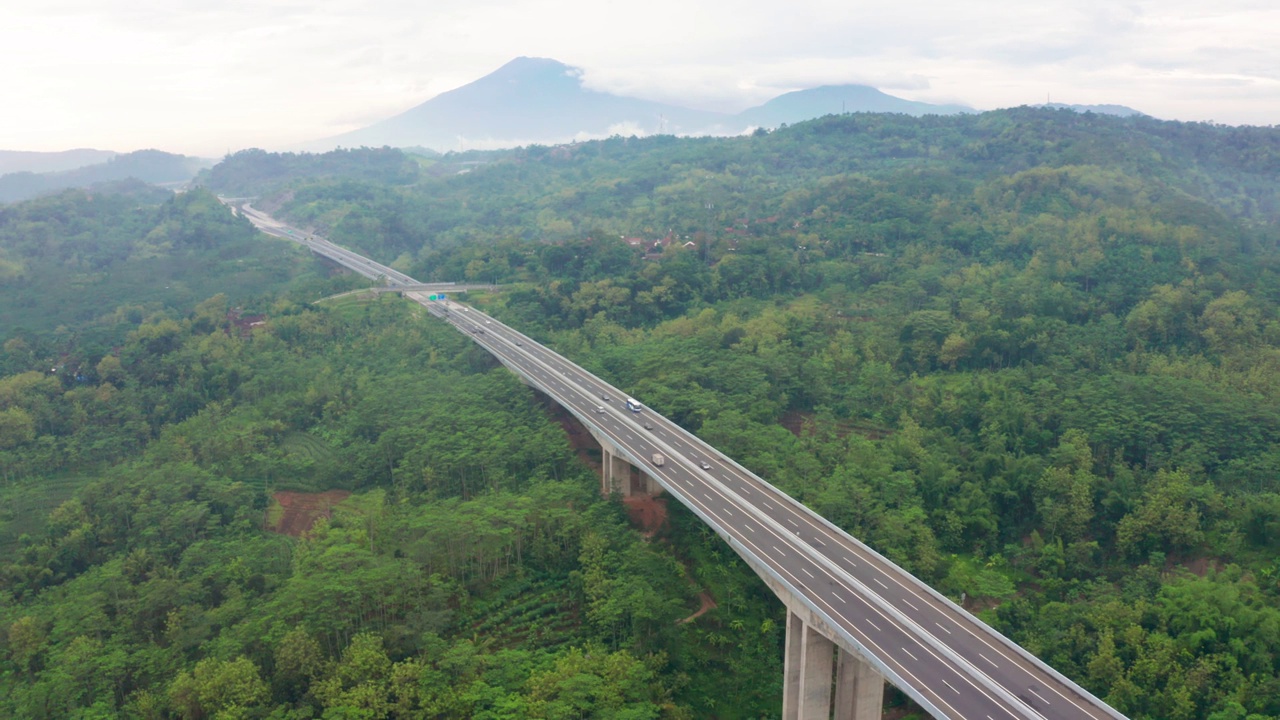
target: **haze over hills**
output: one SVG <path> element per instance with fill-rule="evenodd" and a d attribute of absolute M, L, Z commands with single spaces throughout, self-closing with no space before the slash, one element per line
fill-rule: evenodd
<path fill-rule="evenodd" d="M 945 115 L 976 112 L 971 108 L 961 105 L 939 105 L 902 99 L 865 85 L 848 84 L 824 86 L 786 93 L 759 106 L 747 109 L 733 116 L 738 125 L 774 128 L 784 123 L 791 124 L 827 115 L 848 112 L 871 112 L 900 113 L 915 116 L 931 114 Z"/>
<path fill-rule="evenodd" d="M 1128 117 L 1146 114 L 1128 106 L 1113 104 L 1080 104 L 1046 103 L 1037 106 L 1052 109 L 1066 109 L 1081 113 L 1090 112 L 1098 114 Z"/>
<path fill-rule="evenodd" d="M 422 146 L 438 150 L 487 149 L 533 143 L 549 144 L 619 134 L 734 135 L 762 126 L 770 128 L 839 112 L 897 112 L 914 115 L 973 112 L 972 108 L 956 105 L 937 105 L 900 99 L 864 85 L 827 86 L 788 93 L 737 114 L 710 112 L 584 89 L 580 70 L 551 59 L 520 57 L 472 83 L 437 96 L 401 114 L 349 133 L 300 145 L 296 149 L 322 151 L 336 147 L 377 146 Z"/>
<path fill-rule="evenodd" d="M 178 184 L 188 181 L 202 168 L 212 166 L 212 162 L 199 158 L 168 153 L 157 150 L 143 150 L 119 155 L 112 153 L 107 161 L 58 172 L 15 172 L 0 176 L 0 203 L 11 203 L 67 188 L 92 186 L 100 183 L 134 179 L 156 185 Z"/>
<path fill-rule="evenodd" d="M 656 134 L 729 136 L 840 113 L 898 113 L 915 116 L 979 112 L 962 104 L 935 104 L 898 98 L 873 87 L 857 84 L 826 85 L 784 93 L 762 104 L 736 113 L 706 111 L 588 89 L 583 85 L 582 70 L 548 58 L 518 57 L 478 80 L 439 95 L 397 115 L 342 135 L 293 144 L 287 150 L 321 152 L 341 148 L 389 146 L 439 152 L 500 149 L 532 144 L 555 144 L 613 136 L 643 136 Z M 9 202 L 51 189 L 86 184 L 71 178 L 3 177 L 15 173 L 65 173 L 116 158 L 116 152 L 91 149 L 76 149 L 53 153 L 0 150 L 0 202 Z M 1048 103 L 1044 107 L 1127 117 L 1144 113 L 1126 106 Z"/>
<path fill-rule="evenodd" d="M 93 149 L 82 148 L 62 151 L 50 152 L 0 150 L 0 175 L 19 172 L 45 173 L 66 171 L 89 165 L 105 162 L 115 156 L 117 152 Z"/>

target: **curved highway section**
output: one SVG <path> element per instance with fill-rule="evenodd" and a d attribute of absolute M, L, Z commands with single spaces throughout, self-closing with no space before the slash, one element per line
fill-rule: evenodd
<path fill-rule="evenodd" d="M 407 290 L 404 294 L 469 336 L 527 381 L 556 400 L 627 454 L 632 461 L 716 530 L 759 573 L 801 599 L 837 636 L 832 640 L 850 646 L 937 718 L 988 720 L 1033 719 L 1045 720 L 1118 719 L 1125 717 L 899 567 L 671 421 L 647 408 L 637 414 L 624 407 L 626 394 L 525 335 L 476 310 L 450 300 L 432 300 L 426 293 Z M 418 285 L 411 277 L 246 208 L 243 212 L 264 232 L 299 242 L 368 277 L 383 278 L 390 285 Z M 648 461 L 656 452 L 668 459 L 661 467 Z"/>

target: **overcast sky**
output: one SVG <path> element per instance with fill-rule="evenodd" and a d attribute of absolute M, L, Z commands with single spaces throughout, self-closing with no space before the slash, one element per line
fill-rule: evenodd
<path fill-rule="evenodd" d="M 596 0 L 27 0 L 8 0 L 0 25 L 0 150 L 54 150 L 83 147 L 125 151 L 149 147 L 211 157 L 248 146 L 274 148 L 359 128 L 480 77 L 519 55 L 549 57 L 583 69 L 588 87 L 707 109 L 739 110 L 787 91 L 823 84 L 866 83 L 902 97 L 931 102 L 959 102 L 981 109 L 1044 102 L 1125 104 L 1161 118 L 1266 125 L 1280 124 L 1280 4 L 1272 0 L 1017 0 L 702 0 L 657 0 L 618 6 Z"/>

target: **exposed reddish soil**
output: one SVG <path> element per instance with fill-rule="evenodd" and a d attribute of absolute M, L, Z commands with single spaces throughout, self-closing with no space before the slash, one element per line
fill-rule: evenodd
<path fill-rule="evenodd" d="M 570 443 L 581 462 L 588 466 L 598 475 L 602 473 L 601 447 L 591 434 L 577 419 L 558 404 L 538 393 L 548 414 L 563 428 Z M 667 523 L 667 497 L 663 495 L 651 496 L 640 492 L 623 499 L 632 525 L 640 529 L 646 538 L 654 539 Z M 689 623 L 717 606 L 716 602 L 708 591 L 699 592 L 700 608 L 687 618 L 682 619 L 678 623 Z M 640 484 L 641 475 L 633 470 L 630 477 L 633 483 Z"/>
<path fill-rule="evenodd" d="M 603 472 L 600 445 L 591 434 L 576 418 L 557 403 L 541 396 L 547 412 L 562 428 L 580 461 L 599 475 Z M 641 529 L 646 537 L 653 537 L 664 525 L 667 519 L 666 498 L 662 496 L 652 497 L 640 493 L 623 499 L 632 524 Z M 632 477 L 638 477 L 633 469 Z"/>
<path fill-rule="evenodd" d="M 1220 562 L 1214 558 L 1202 557 L 1197 557 L 1178 562 L 1172 559 L 1166 562 L 1165 572 L 1169 572 L 1180 566 L 1197 576 L 1201 577 L 1205 577 L 1211 569 L 1216 571 L 1221 570 L 1222 566 Z"/>
<path fill-rule="evenodd" d="M 645 537 L 652 537 L 658 533 L 666 523 L 667 518 L 666 497 L 662 496 L 653 497 L 641 494 L 622 499 L 628 510 L 628 515 L 633 525 L 641 529 Z"/>
<path fill-rule="evenodd" d="M 332 508 L 350 496 L 351 492 L 344 490 L 331 490 L 319 493 L 310 493 L 287 491 L 279 491 L 273 494 L 273 498 L 280 506 L 283 512 L 275 526 L 266 528 L 271 531 L 297 537 L 309 531 L 319 517 L 329 518 L 332 514 Z"/>

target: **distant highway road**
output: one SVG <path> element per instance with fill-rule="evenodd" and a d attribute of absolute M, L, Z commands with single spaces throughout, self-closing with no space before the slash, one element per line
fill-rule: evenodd
<path fill-rule="evenodd" d="M 417 281 L 407 275 L 387 266 L 382 265 L 318 236 L 284 224 L 246 203 L 239 207 L 241 213 L 261 231 L 267 234 L 292 241 L 306 246 L 318 254 L 323 255 L 363 276 L 376 280 L 384 279 L 388 284 L 419 285 Z"/>

